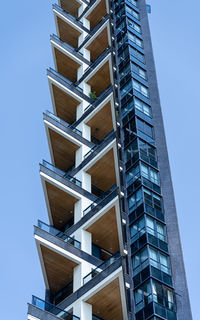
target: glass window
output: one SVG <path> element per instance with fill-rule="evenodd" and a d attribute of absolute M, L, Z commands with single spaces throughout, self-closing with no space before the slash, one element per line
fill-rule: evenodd
<path fill-rule="evenodd" d="M 135 296 L 136 312 L 138 312 L 140 310 L 145 306 L 151 302 L 152 302 L 152 298 L 151 285 L 150 281 L 149 281 L 145 283 L 139 288 L 135 291 Z"/>
<path fill-rule="evenodd" d="M 175 309 L 174 299 L 174 295 L 172 290 L 163 285 L 163 286 L 159 283 L 157 281 L 153 280 L 152 284 L 153 288 L 153 299 L 155 302 L 165 306 L 167 308 L 174 311 Z"/>
<path fill-rule="evenodd" d="M 170 270 L 169 257 L 163 254 L 159 251 L 150 247 L 149 250 L 150 258 L 150 262 L 152 266 L 160 270 L 165 273 L 170 274 Z"/>
<path fill-rule="evenodd" d="M 137 6 L 137 1 L 135 0 L 128 0 L 129 2 L 136 6 Z"/>
<path fill-rule="evenodd" d="M 120 80 L 125 76 L 130 73 L 131 68 L 129 62 L 122 70 L 120 73 Z"/>
<path fill-rule="evenodd" d="M 139 92 L 146 97 L 149 97 L 149 93 L 148 88 L 147 88 L 143 85 L 134 79 L 133 80 L 133 88 L 137 91 Z"/>
<path fill-rule="evenodd" d="M 142 202 L 142 191 L 140 188 L 135 194 L 130 197 L 128 201 L 129 207 L 129 211 L 130 213 L 134 211 Z"/>
<path fill-rule="evenodd" d="M 146 79 L 146 71 L 141 68 L 137 65 L 135 63 L 131 62 L 131 71 L 136 74 L 140 76 L 141 78 Z"/>
<path fill-rule="evenodd" d="M 157 172 L 153 169 L 147 166 L 142 163 L 141 166 L 141 172 L 142 176 L 154 183 L 158 185 L 159 185 L 159 179 L 158 172 Z"/>
<path fill-rule="evenodd" d="M 129 32 L 127 32 L 128 36 L 129 41 L 130 40 L 137 45 L 142 48 L 143 48 L 142 40 L 138 38 L 138 37 L 133 34 Z"/>
<path fill-rule="evenodd" d="M 137 166 L 136 166 L 132 168 L 131 169 L 126 175 L 126 179 L 127 185 L 129 185 L 135 181 L 140 175 L 140 169 L 138 164 Z"/>
<path fill-rule="evenodd" d="M 166 229 L 164 225 L 151 218 L 148 215 L 146 219 L 147 231 L 150 235 L 151 234 L 161 240 L 166 242 Z"/>
<path fill-rule="evenodd" d="M 151 108 L 140 100 L 136 98 L 134 98 L 135 106 L 135 107 L 143 113 L 150 117 L 151 117 Z"/>
<path fill-rule="evenodd" d="M 122 53 L 118 56 L 119 62 L 120 63 L 125 60 L 126 60 L 127 57 L 129 53 L 129 51 L 127 47 Z"/>
<path fill-rule="evenodd" d="M 129 92 L 132 88 L 132 81 L 131 80 L 120 90 L 121 94 L 121 100 L 126 94 L 130 93 Z"/>
<path fill-rule="evenodd" d="M 127 6 L 126 7 L 126 12 L 133 16 L 135 18 L 139 20 L 139 14 L 134 10 Z"/>
<path fill-rule="evenodd" d="M 127 22 L 128 26 L 132 27 L 135 31 L 141 34 L 141 28 L 138 24 L 131 20 L 129 18 Z"/>
<path fill-rule="evenodd" d="M 161 197 L 157 196 L 155 193 L 151 192 L 145 188 L 144 189 L 144 194 L 145 204 L 160 211 L 162 211 L 162 201 Z"/>
<path fill-rule="evenodd" d="M 126 26 L 125 21 L 122 21 L 118 26 L 116 29 L 116 36 L 120 31 L 121 33 L 121 31 L 125 26 L 125 24 Z"/>
<path fill-rule="evenodd" d="M 130 47 L 129 51 L 130 49 L 130 55 L 131 55 L 138 60 L 143 63 L 145 63 L 145 60 L 144 55 L 134 48 L 132 47 Z"/>

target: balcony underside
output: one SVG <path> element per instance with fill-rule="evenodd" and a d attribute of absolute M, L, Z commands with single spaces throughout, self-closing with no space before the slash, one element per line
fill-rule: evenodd
<path fill-rule="evenodd" d="M 43 264 L 44 262 L 45 271 L 49 287 L 51 294 L 55 294 L 64 288 L 69 283 L 74 280 L 73 279 L 73 270 L 77 265 L 78 264 L 73 261 L 68 259 L 60 254 L 57 253 L 42 245 L 40 245 L 42 258 Z"/>
<path fill-rule="evenodd" d="M 86 82 L 91 86 L 91 91 L 96 93 L 97 96 L 105 89 L 111 84 L 110 70 L 109 61 L 107 61 L 90 79 Z"/>
<path fill-rule="evenodd" d="M 89 169 L 88 168 L 87 173 L 91 175 L 92 179 L 92 183 L 93 185 L 101 190 L 106 191 L 110 188 L 115 184 L 116 184 L 116 175 L 115 168 L 114 153 L 112 148 L 110 151 L 109 151 Z"/>
<path fill-rule="evenodd" d="M 74 48 L 78 48 L 78 41 L 79 37 L 81 34 L 81 32 L 73 27 L 65 21 L 59 17 L 57 15 L 56 17 L 57 21 L 58 33 L 60 38 L 68 44 Z"/>
<path fill-rule="evenodd" d="M 92 305 L 92 311 L 94 315 L 105 320 L 112 320 L 110 319 L 119 320 L 123 320 L 122 309 L 122 305 L 121 301 L 120 290 L 119 279 L 117 278 L 86 301 L 88 303 Z"/>
<path fill-rule="evenodd" d="M 78 1 L 74 0 L 60 0 L 60 5 L 64 10 L 68 12 L 72 15 L 77 18 L 78 16 L 78 11 L 81 5 Z"/>
<path fill-rule="evenodd" d="M 49 128 L 48 127 L 48 132 L 52 154 L 53 159 L 56 167 L 60 169 L 65 172 L 75 165 L 75 161 L 76 153 L 80 146 L 67 139 L 60 134 L 53 130 Z"/>
<path fill-rule="evenodd" d="M 116 210 L 115 206 L 109 210 L 101 217 L 92 224 L 86 230 L 92 234 L 92 243 L 104 249 L 113 254 L 119 251 L 119 243 L 118 232 L 116 216 Z"/>
<path fill-rule="evenodd" d="M 102 140 L 105 136 L 106 135 L 114 129 L 113 124 L 112 114 L 111 109 L 111 103 L 110 101 L 102 108 L 88 121 L 86 123 L 90 128 L 91 126 L 91 135 L 97 139 L 100 140 Z"/>
<path fill-rule="evenodd" d="M 62 75 L 68 79 L 73 82 L 76 82 L 77 80 L 77 75 L 80 64 L 78 63 L 67 55 L 62 52 L 56 48 L 54 46 L 54 52 L 55 60 L 57 68 L 57 71 Z"/>
<path fill-rule="evenodd" d="M 76 111 L 77 107 L 80 103 L 80 101 L 74 98 L 69 94 L 65 91 L 61 89 L 57 86 L 53 84 L 52 85 L 52 95 L 55 108 L 55 114 L 60 118 L 68 123 L 72 124 L 76 119 Z"/>
<path fill-rule="evenodd" d="M 102 19 L 106 14 L 107 12 L 106 8 L 106 4 L 105 0 L 101 0 L 95 7 L 86 17 L 90 22 L 90 29 L 92 30 Z"/>
<path fill-rule="evenodd" d="M 45 184 L 45 188 L 47 193 L 47 197 L 49 206 L 49 210 L 51 214 L 50 221 L 52 221 L 54 227 L 60 230 L 64 230 L 67 223 L 73 219 L 74 215 L 74 206 L 78 199 L 74 197 L 70 194 L 62 190 L 50 183 L 46 181 Z"/>
<path fill-rule="evenodd" d="M 90 57 L 92 62 L 109 46 L 108 33 L 108 27 L 106 24 L 106 27 L 96 36 L 94 38 L 89 44 L 90 45 L 86 46 L 86 49 L 90 51 Z"/>

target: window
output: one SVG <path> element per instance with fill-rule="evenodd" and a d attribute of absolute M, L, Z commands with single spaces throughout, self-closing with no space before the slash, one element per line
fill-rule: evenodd
<path fill-rule="evenodd" d="M 135 296 L 136 312 L 137 312 L 142 309 L 148 304 L 152 302 L 152 297 L 151 282 L 149 281 L 145 283 L 135 291 Z"/>
<path fill-rule="evenodd" d="M 148 251 L 146 246 L 144 249 L 139 252 L 135 255 L 133 256 L 132 260 L 133 274 L 134 276 L 140 272 L 146 267 L 148 266 Z"/>
<path fill-rule="evenodd" d="M 153 294 L 153 298 L 154 302 L 158 303 L 173 311 L 175 311 L 175 308 L 173 291 L 165 286 L 162 285 L 156 281 L 153 280 L 152 284 Z"/>
<path fill-rule="evenodd" d="M 145 142 L 139 139 L 138 140 L 140 153 L 141 157 L 143 160 L 152 164 L 153 163 L 157 163 L 157 156 L 156 149 L 152 147 L 152 146 Z"/>
<path fill-rule="evenodd" d="M 143 199 L 142 194 L 142 189 L 139 189 L 137 192 L 128 199 L 129 213 L 133 212 L 142 202 Z"/>
<path fill-rule="evenodd" d="M 131 71 L 136 74 L 140 76 L 141 78 L 146 80 L 147 78 L 146 71 L 137 65 L 132 62 L 131 65 Z"/>
<path fill-rule="evenodd" d="M 132 81 L 131 80 L 120 90 L 121 94 L 121 100 L 126 94 L 130 93 L 129 92 L 132 88 Z"/>
<path fill-rule="evenodd" d="M 146 218 L 147 232 L 150 234 L 156 237 L 161 240 L 166 242 L 166 229 L 164 225 L 149 217 Z"/>
<path fill-rule="evenodd" d="M 116 29 L 116 35 L 120 32 L 121 32 L 122 29 L 126 26 L 125 21 L 122 21 Z"/>
<path fill-rule="evenodd" d="M 122 70 L 120 73 L 120 80 L 125 76 L 130 73 L 130 69 L 131 69 L 129 62 Z"/>
<path fill-rule="evenodd" d="M 134 158 L 135 155 L 138 154 L 139 149 L 138 151 L 138 149 L 137 140 L 134 141 L 129 145 L 127 149 L 125 149 L 125 162 L 127 162 L 131 159 Z"/>
<path fill-rule="evenodd" d="M 127 22 L 128 26 L 132 27 L 135 31 L 141 34 L 142 32 L 141 33 L 141 28 L 138 24 L 133 21 L 129 19 L 128 20 Z"/>
<path fill-rule="evenodd" d="M 117 44 L 118 50 L 126 41 L 127 43 L 128 37 L 127 33 L 123 35 L 120 39 L 121 40 L 118 40 Z"/>
<path fill-rule="evenodd" d="M 137 1 L 135 0 L 128 0 L 130 3 L 136 6 L 137 6 Z"/>
<path fill-rule="evenodd" d="M 136 166 L 132 168 L 131 169 L 126 175 L 126 180 L 127 186 L 128 186 L 136 180 L 140 175 L 140 169 L 138 164 L 137 166 Z"/>
<path fill-rule="evenodd" d="M 160 184 L 159 179 L 159 177 L 158 172 L 146 165 L 145 166 L 142 162 L 141 167 L 141 175 L 145 178 L 158 185 Z"/>
<path fill-rule="evenodd" d="M 131 55 L 138 60 L 143 63 L 145 63 L 145 60 L 144 55 L 134 48 L 132 47 L 130 47 L 130 55 Z"/>
<path fill-rule="evenodd" d="M 151 108 L 146 104 L 140 100 L 136 98 L 134 99 L 135 103 L 135 107 L 146 115 L 150 117 L 151 117 Z"/>
<path fill-rule="evenodd" d="M 126 12 L 138 20 L 139 20 L 139 14 L 134 10 L 127 6 L 126 7 Z"/>
<path fill-rule="evenodd" d="M 163 254 L 159 251 L 150 247 L 149 246 L 149 250 L 150 260 L 151 266 L 152 266 L 160 270 L 165 273 L 170 274 L 171 274 L 170 269 L 169 257 Z"/>
<path fill-rule="evenodd" d="M 138 38 L 138 37 L 133 34 L 129 32 L 127 32 L 128 36 L 129 41 L 130 40 L 140 47 L 143 48 L 142 40 Z"/>
<path fill-rule="evenodd" d="M 137 128 L 139 132 L 143 133 L 147 136 L 151 137 L 153 140 L 153 131 L 152 126 L 151 126 L 145 122 L 137 118 L 136 120 L 137 124 Z M 142 135 L 141 137 L 143 137 Z"/>
<path fill-rule="evenodd" d="M 160 197 L 154 193 L 144 188 L 144 195 L 145 205 L 148 207 L 149 206 L 159 211 L 162 211 L 162 201 L 161 197 Z"/>
<path fill-rule="evenodd" d="M 129 51 L 127 47 L 122 53 L 118 56 L 119 62 L 120 63 L 126 59 L 129 53 Z"/>
<path fill-rule="evenodd" d="M 148 98 L 149 97 L 149 93 L 148 88 L 143 85 L 137 81 L 133 79 L 133 88 L 137 91 L 141 93 L 143 95 Z"/>

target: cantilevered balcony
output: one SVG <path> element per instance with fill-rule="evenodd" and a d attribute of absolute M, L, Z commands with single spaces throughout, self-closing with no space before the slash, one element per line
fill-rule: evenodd
<path fill-rule="evenodd" d="M 70 14 L 68 13 L 59 6 L 55 4 L 54 6 L 53 4 L 53 10 L 55 17 L 57 32 L 58 36 L 64 41 L 74 48 L 78 48 L 79 42 L 79 38 L 82 34 L 84 31 L 88 33 L 91 32 L 86 28 L 85 28 L 81 22 Z"/>
<path fill-rule="evenodd" d="M 82 62 L 88 65 L 92 64 L 88 60 L 84 58 L 82 53 L 69 45 L 69 44 L 65 42 L 56 35 L 54 34 L 53 33 L 50 37 L 51 43 L 60 47 L 71 56 L 73 56 L 77 61 L 81 63 Z"/>
<path fill-rule="evenodd" d="M 84 3 L 89 4 L 89 2 L 85 0 L 69 0 L 71 1 L 65 0 L 59 0 L 58 2 L 60 7 L 73 16 L 73 17 L 78 18 L 79 14 L 79 10 L 82 4 Z"/>
<path fill-rule="evenodd" d="M 113 85 L 113 75 L 112 66 L 111 53 L 110 53 L 99 63 L 97 67 L 84 77 L 84 81 L 89 85 L 91 86 L 91 92 L 98 97 L 102 91 L 106 89 L 112 82 Z"/>
<path fill-rule="evenodd" d="M 95 145 L 82 137 L 82 133 L 76 128 L 60 119 L 49 112 L 45 112 L 44 115 L 44 122 L 47 134 L 48 140 L 52 161 L 56 167 L 66 172 L 70 169 L 75 166 L 76 152 L 83 145 L 88 147 L 88 150 Z"/>
<path fill-rule="evenodd" d="M 90 58 L 92 62 L 109 46 L 111 46 L 110 31 L 109 19 L 109 15 L 105 15 L 99 23 L 88 35 L 81 44 L 78 49 L 79 50 L 84 47 L 85 48 L 89 51 L 90 51 Z"/>
<path fill-rule="evenodd" d="M 67 311 L 66 311 L 52 304 L 47 301 L 41 299 L 35 296 L 32 296 L 32 303 L 30 304 L 28 304 L 28 317 L 29 315 L 37 319 L 44 320 L 48 319 L 47 318 L 47 317 L 52 320 L 56 320 L 59 318 L 67 320 L 80 320 L 80 318 L 72 314 L 74 313 Z"/>
<path fill-rule="evenodd" d="M 105 0 L 95 0 L 91 1 L 89 6 L 86 7 L 86 8 L 80 16 L 80 18 L 83 17 L 90 21 L 90 29 L 92 30 L 101 20 L 108 12 L 108 2 Z"/>
<path fill-rule="evenodd" d="M 108 320 L 113 319 L 118 320 L 127 319 L 127 310 L 125 298 L 126 293 L 121 264 L 122 264 L 122 258 L 113 257 L 109 262 L 105 263 L 105 269 L 102 265 L 102 269 L 96 270 L 92 273 L 87 275 L 85 279 L 85 284 L 79 289 L 70 296 L 60 303 L 59 308 L 70 308 L 75 301 L 83 301 L 91 305 L 92 305 L 92 311 L 94 318 Z"/>

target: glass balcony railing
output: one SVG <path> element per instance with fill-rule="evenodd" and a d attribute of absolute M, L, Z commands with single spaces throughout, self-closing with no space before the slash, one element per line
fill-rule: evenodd
<path fill-rule="evenodd" d="M 69 51 L 72 53 L 78 54 L 82 56 L 83 56 L 83 53 L 78 51 L 73 47 L 67 43 L 57 36 L 57 35 L 54 34 L 50 36 L 50 39 L 56 41 L 61 42 L 63 47 L 64 47 Z"/>
<path fill-rule="evenodd" d="M 105 143 L 105 146 L 110 137 L 112 137 L 113 133 L 114 135 L 114 130 L 113 130 L 107 134 L 99 143 L 100 144 L 96 144 L 86 155 L 85 153 L 84 159 L 85 159 L 90 155 L 95 152 L 98 148 L 102 147 Z"/>
<path fill-rule="evenodd" d="M 64 178 L 69 180 L 69 181 L 74 183 L 75 184 L 80 187 L 82 186 L 82 182 L 79 180 L 71 176 L 67 173 L 55 167 L 55 166 L 44 160 L 43 161 L 43 166 L 44 166 L 57 174 Z"/>
<path fill-rule="evenodd" d="M 68 85 L 69 85 L 80 92 L 81 93 L 83 93 L 83 89 L 78 86 L 79 85 L 76 85 L 70 80 L 63 76 L 59 73 L 50 67 L 49 70 L 49 71 L 55 75 L 55 76 L 59 78 L 63 81 Z"/>
<path fill-rule="evenodd" d="M 71 14 L 67 11 L 59 6 L 60 5 L 54 4 L 53 5 L 53 9 L 54 9 L 60 13 L 65 15 L 69 20 L 77 24 L 77 23 L 81 25 L 82 27 L 83 25 L 82 21 L 80 21 L 80 20 L 76 18 Z"/>
<path fill-rule="evenodd" d="M 33 305 L 45 311 L 49 312 L 53 314 L 57 317 L 66 320 L 80 320 L 80 318 L 70 313 L 46 301 L 34 296 L 32 296 L 32 305 Z"/>
<path fill-rule="evenodd" d="M 45 114 L 48 116 L 59 123 L 67 128 L 69 128 L 77 134 L 81 136 L 82 136 L 82 132 L 72 125 L 66 122 L 58 117 L 54 114 L 47 110 L 46 109 Z"/>
<path fill-rule="evenodd" d="M 69 236 L 64 233 L 66 232 L 62 232 L 47 224 L 39 220 L 38 221 L 38 227 L 47 232 L 57 237 L 70 244 L 79 249 L 81 249 L 81 242 L 78 241 L 74 238 Z"/>
<path fill-rule="evenodd" d="M 87 275 L 83 278 L 83 284 L 85 284 L 92 279 L 98 274 L 104 270 L 109 266 L 115 262 L 116 260 L 120 258 L 120 253 L 118 252 L 115 254 L 110 258 L 103 263 L 99 266 L 93 270 Z"/>

